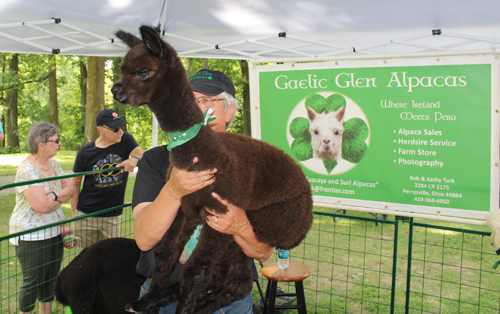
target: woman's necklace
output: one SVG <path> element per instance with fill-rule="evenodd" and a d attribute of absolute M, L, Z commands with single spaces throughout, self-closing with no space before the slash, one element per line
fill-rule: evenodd
<path fill-rule="evenodd" d="M 42 166 L 37 160 L 33 154 L 32 156 L 34 160 L 40 168 L 44 171 L 48 171 L 48 168 L 46 168 L 42 167 Z"/>

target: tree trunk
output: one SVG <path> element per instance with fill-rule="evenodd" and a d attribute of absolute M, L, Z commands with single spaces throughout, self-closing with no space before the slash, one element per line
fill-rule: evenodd
<path fill-rule="evenodd" d="M 123 60 L 123 57 L 113 58 L 112 79 L 113 83 L 117 81 L 121 76 L 120 66 Z M 115 100 L 113 100 L 114 108 L 125 121 L 127 121 L 126 116 L 126 106 Z M 121 128 L 125 131 L 127 131 L 127 125 L 125 125 Z"/>
<path fill-rule="evenodd" d="M 18 121 L 18 92 L 17 88 L 13 88 L 8 90 L 6 94 L 6 100 L 8 105 L 6 127 L 6 131 L 7 145 L 12 148 L 19 148 Z M 9 61 L 9 70 L 10 74 L 14 77 L 14 80 L 18 80 L 19 67 L 19 63 L 18 54 L 13 54 L 11 59 Z M 12 80 L 11 83 L 15 83 Z"/>
<path fill-rule="evenodd" d="M 99 112 L 104 109 L 104 87 L 105 65 L 105 57 L 88 57 L 88 67 L 87 90 L 87 101 L 85 113 L 85 130 L 84 139 L 82 144 L 84 145 L 96 139 L 99 134 L 96 127 L 96 118 Z"/>
<path fill-rule="evenodd" d="M 49 71 L 49 122 L 54 125 L 59 126 L 58 121 L 58 110 L 57 89 L 57 83 L 56 60 L 57 60 L 55 55 L 48 55 Z"/>
<path fill-rule="evenodd" d="M 248 60 L 239 60 L 240 65 L 242 74 L 243 88 L 242 92 L 243 100 L 242 106 L 243 112 L 243 131 L 244 135 L 251 136 L 251 130 L 250 107 L 250 98 L 249 81 L 249 77 Z"/>
<path fill-rule="evenodd" d="M 207 69 L 208 67 L 208 60 L 209 62 L 208 58 L 203 58 L 202 63 L 202 68 Z"/>
<path fill-rule="evenodd" d="M 84 134 L 85 128 L 85 111 L 87 100 L 87 91 L 86 87 L 87 79 L 87 68 L 85 63 L 82 57 L 80 57 L 80 80 L 81 102 L 80 101 L 81 108 L 80 106 L 81 110 L 82 123 L 81 134 Z"/>
<path fill-rule="evenodd" d="M 187 75 L 188 77 L 192 76 L 191 73 L 191 69 L 193 60 L 192 58 L 188 58 L 188 66 L 187 71 L 186 69 Z"/>

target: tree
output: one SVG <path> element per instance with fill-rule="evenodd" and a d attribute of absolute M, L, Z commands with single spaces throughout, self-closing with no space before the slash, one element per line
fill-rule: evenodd
<path fill-rule="evenodd" d="M 251 135 L 250 116 L 250 98 L 249 81 L 249 77 L 248 60 L 239 60 L 242 76 L 242 95 L 243 99 L 242 103 L 243 123 L 243 134 L 249 136 Z"/>
<path fill-rule="evenodd" d="M 58 108 L 57 91 L 57 87 L 56 56 L 54 55 L 48 55 L 49 79 L 49 123 L 54 125 L 59 126 Z"/>
<path fill-rule="evenodd" d="M 6 129 L 7 146 L 14 148 L 19 148 L 19 142 L 18 119 L 18 87 L 14 88 L 11 88 L 7 90 L 6 100 L 8 108 L 7 110 Z M 17 85 L 19 70 L 19 59 L 18 54 L 13 54 L 9 62 L 9 70 L 10 80 L 9 85 Z"/>
<path fill-rule="evenodd" d="M 104 96 L 105 61 L 105 57 L 89 57 L 88 60 L 87 94 L 87 101 L 85 113 L 85 132 L 82 146 L 97 138 L 99 134 L 96 127 L 96 118 L 99 112 L 103 110 L 105 101 Z"/>
<path fill-rule="evenodd" d="M 87 67 L 84 61 L 84 58 L 80 58 L 79 62 L 80 72 L 80 103 L 82 122 L 81 134 L 84 134 L 85 128 L 85 111 L 87 100 L 87 90 L 86 86 L 87 82 Z"/>
<path fill-rule="evenodd" d="M 111 82 L 113 83 L 118 81 L 118 80 L 121 76 L 120 66 L 123 60 L 122 56 L 117 58 L 112 58 L 113 65 L 112 69 Z M 127 105 L 122 104 L 119 102 L 113 99 L 113 106 L 114 108 L 125 121 L 127 121 L 127 116 L 126 107 Z M 121 128 L 125 131 L 127 131 L 127 125 L 125 125 Z"/>

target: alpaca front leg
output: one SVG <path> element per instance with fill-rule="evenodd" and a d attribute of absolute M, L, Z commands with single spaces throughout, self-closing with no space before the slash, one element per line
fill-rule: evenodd
<path fill-rule="evenodd" d="M 185 265 L 181 277 L 178 304 L 176 311 L 177 314 L 192 314 L 190 313 L 204 314 L 204 312 L 195 312 L 198 300 L 205 295 L 213 282 L 215 269 L 221 259 L 228 254 L 230 244 L 234 243 L 233 236 L 220 233 L 214 230 L 204 223 L 197 245 L 191 256 Z"/>
<path fill-rule="evenodd" d="M 215 278 L 208 288 L 214 292 L 202 296 L 196 304 L 195 313 L 205 313 L 209 314 L 215 312 L 219 309 L 230 305 L 237 301 L 242 300 L 251 293 L 253 284 L 252 277 L 247 256 L 241 250 L 235 242 L 230 249 L 234 254 L 220 264 L 213 276 Z"/>

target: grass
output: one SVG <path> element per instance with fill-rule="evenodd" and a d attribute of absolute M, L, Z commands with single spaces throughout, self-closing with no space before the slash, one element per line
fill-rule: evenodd
<path fill-rule="evenodd" d="M 305 264 L 311 269 L 311 275 L 304 282 L 308 313 L 390 313 L 392 280 L 395 273 L 395 313 L 404 313 L 407 293 L 408 256 L 409 248 L 409 224 L 399 221 L 397 233 L 393 216 L 389 216 L 387 222 L 376 225 L 369 213 L 348 211 L 348 215 L 336 220 L 331 217 L 331 209 L 315 209 L 328 215 L 315 215 L 313 226 L 303 243 L 291 251 L 291 260 Z M 500 311 L 500 283 L 497 279 L 498 273 L 491 268 L 498 259 L 489 245 L 488 227 L 418 219 L 414 219 L 420 223 L 462 229 L 462 232 L 415 225 L 413 234 L 410 285 L 409 313 L 488 313 Z M 1 278 L 18 278 L 20 272 L 12 245 L 1 243 Z M 8 222 L 15 203 L 14 194 L 0 196 L 0 235 L 8 235 Z M 0 303 L 13 303 L 18 286 L 14 284 L 5 286 L 2 282 L 2 292 Z M 133 220 L 130 209 L 126 207 L 123 218 L 127 222 L 126 235 L 131 236 Z M 135 178 L 130 178 L 127 186 L 125 202 L 131 201 Z M 67 218 L 71 218 L 70 207 L 68 203 L 63 205 L 63 210 Z M 280 283 L 288 292 L 294 292 L 294 288 L 288 284 Z M 257 287 L 253 288 L 254 304 L 259 298 Z M 397 243 L 396 267 L 393 271 L 393 258 Z M 59 154 L 69 161 L 75 159 L 69 154 Z M 265 290 L 266 282 L 261 279 L 261 287 Z M 77 250 L 70 250 L 65 254 L 76 254 Z M 277 261 L 274 255 L 268 262 Z M 70 261 L 69 256 L 63 266 Z M 0 312 L 5 309 L 2 304 Z M 292 310 L 286 313 L 296 313 Z"/>
<path fill-rule="evenodd" d="M 21 270 L 15 253 L 14 246 L 6 241 L 1 241 L 0 246 L 0 313 L 18 313 L 17 304 L 17 293 L 22 279 Z M 0 236 L 4 236 L 9 234 L 8 227 L 9 219 L 15 204 L 15 194 L 8 194 L 10 195 L 0 196 Z M 129 237 L 133 238 L 133 217 L 131 207 L 125 207 L 123 213 L 121 233 L 123 237 Z M 80 248 L 73 248 L 68 250 L 64 248 L 64 254 L 62 267 L 66 267 L 69 263 L 81 250 Z M 125 203 L 131 202 L 135 178 L 129 178 L 126 190 L 125 199 Z M 63 211 L 66 218 L 72 218 L 70 202 L 63 204 Z M 52 308 L 52 313 L 62 314 L 66 313 L 62 306 L 56 302 Z M 36 307 L 33 313 L 38 313 Z"/>
<path fill-rule="evenodd" d="M 0 162 L 0 176 L 11 175 L 15 175 L 17 171 L 19 165 L 25 158 L 29 156 L 29 153 L 16 153 L 18 154 L 1 155 Z M 73 168 L 73 166 L 77 151 L 69 151 L 63 150 L 58 152 L 58 154 L 53 159 L 57 160 L 64 170 L 71 169 Z"/>
<path fill-rule="evenodd" d="M 358 220 L 372 217 L 368 213 L 348 212 L 353 218 L 344 218 L 334 221 L 332 217 L 315 215 L 313 226 L 304 242 L 292 251 L 290 260 L 305 264 L 311 270 L 311 274 L 304 282 L 308 313 L 390 313 L 393 274 L 395 274 L 394 313 L 405 313 L 407 285 L 409 241 L 409 224 L 399 222 L 397 234 L 393 216 L 388 217 L 389 222 L 377 225 L 372 221 Z M 485 227 L 419 219 L 415 222 L 464 229 L 464 233 L 438 229 L 433 227 L 415 226 L 413 231 L 409 313 L 483 313 L 500 312 L 500 283 L 497 279 L 498 273 L 491 268 L 498 259 L 489 245 L 489 237 L 484 235 L 491 231 Z M 396 268 L 393 272 L 393 261 L 395 245 L 397 243 Z M 289 292 L 294 292 L 293 286 L 279 283 L 287 288 Z M 268 262 L 275 262 L 274 257 Z M 467 230 L 474 230 L 470 234 Z"/>
<path fill-rule="evenodd" d="M 15 205 L 15 193 L 5 195 L 0 197 L 0 237 L 5 236 L 9 234 L 9 220 Z M 131 202 L 132 200 L 133 187 L 135 182 L 135 178 L 129 178 L 128 180 L 125 197 L 125 203 Z M 70 202 L 62 204 L 64 214 L 67 219 L 72 218 Z"/>

